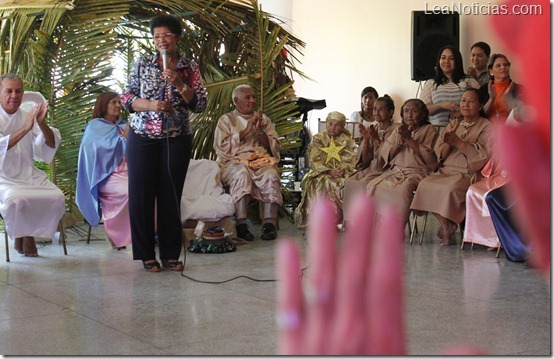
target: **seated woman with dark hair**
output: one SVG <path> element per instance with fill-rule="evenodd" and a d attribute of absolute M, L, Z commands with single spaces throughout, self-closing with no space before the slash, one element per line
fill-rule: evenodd
<path fill-rule="evenodd" d="M 363 89 L 361 93 L 361 109 L 358 111 L 354 111 L 350 116 L 347 122 L 356 122 L 362 125 L 366 128 L 370 126 L 376 124 L 374 116 L 374 105 L 376 101 L 379 96 L 377 90 L 369 85 Z M 357 144 L 361 138 L 361 134 L 358 126 L 354 126 L 353 137 Z"/>
<path fill-rule="evenodd" d="M 456 231 L 458 224 L 462 222 L 465 216 L 465 198 L 467 190 L 471 184 L 479 180 L 481 176 L 481 170 L 490 158 L 491 154 L 491 138 L 492 123 L 479 115 L 483 105 L 477 89 L 468 89 L 463 93 L 460 103 L 462 118 L 456 118 L 450 121 L 436 143 L 435 150 L 439 163 L 438 171 L 423 179 L 419 184 L 410 208 L 416 211 L 432 212 L 438 220 L 441 226 L 437 234 L 441 240 L 440 245 L 453 244 L 452 236 Z"/>
<path fill-rule="evenodd" d="M 114 249 L 122 249 L 131 244 L 131 237 L 128 204 L 128 178 L 125 158 L 127 125 L 120 117 L 122 108 L 120 96 L 113 92 L 105 92 L 98 96 L 93 111 L 93 119 L 88 123 L 80 145 L 78 161 L 78 172 L 76 194 L 76 202 L 85 219 L 93 226 L 97 226 L 103 218 L 106 233 L 109 241 Z"/>
<path fill-rule="evenodd" d="M 400 125 L 393 122 L 393 116 L 395 108 L 393 100 L 388 95 L 384 95 L 376 100 L 374 106 L 374 118 L 377 125 L 370 125 L 366 128 L 362 123 L 358 125 L 362 138 L 356 156 L 356 164 L 355 171 L 351 176 L 346 179 L 344 189 L 345 219 L 350 215 L 346 211 L 348 208 L 347 204 L 354 195 L 356 191 L 361 189 L 365 192 L 368 183 L 373 179 L 381 174 L 384 170 L 385 162 L 379 154 L 379 150 L 382 145 L 392 133 L 394 128 Z"/>
<path fill-rule="evenodd" d="M 503 186 L 510 181 L 507 171 L 502 167 L 497 155 L 498 151 L 492 151 L 493 153 L 490 160 L 486 163 L 481 173 L 483 178 L 469 187 L 466 195 L 466 213 L 464 235 L 464 242 L 476 243 L 491 248 L 496 248 L 500 245 L 499 238 L 491 220 L 491 215 L 485 201 L 486 196 L 492 191 Z M 515 101 L 514 106 L 504 125 L 511 126 L 521 126 L 524 118 L 529 116 L 523 115 L 524 105 L 518 97 Z M 499 138 L 495 137 L 493 143 L 493 148 L 498 148 L 498 142 Z"/>
<path fill-rule="evenodd" d="M 437 166 L 437 158 L 433 150 L 438 133 L 434 126 L 429 123 L 428 110 L 424 103 L 418 99 L 410 99 L 405 102 L 401 109 L 402 124 L 394 129 L 392 133 L 380 148 L 380 155 L 388 168 L 381 175 L 370 181 L 367 187 L 368 194 L 375 196 L 378 203 L 390 203 L 396 208 L 403 223 L 407 222 L 414 191 L 420 181 L 435 170 Z"/>
<path fill-rule="evenodd" d="M 355 156 L 355 144 L 349 132 L 345 127 L 346 121 L 344 114 L 335 111 L 328 114 L 326 121 L 326 131 L 318 133 L 314 136 L 308 148 L 310 171 L 302 178 L 302 186 L 303 190 L 301 202 L 295 210 L 295 222 L 298 228 L 305 229 L 311 206 L 316 198 L 323 195 L 327 196 L 331 201 L 339 218 L 342 217 L 342 195 L 345 179 L 353 172 Z"/>

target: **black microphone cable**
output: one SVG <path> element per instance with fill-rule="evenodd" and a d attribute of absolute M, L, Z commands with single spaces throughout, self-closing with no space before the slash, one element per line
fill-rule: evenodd
<path fill-rule="evenodd" d="M 169 135 L 167 117 L 170 115 L 164 115 L 162 118 L 163 127 L 165 128 L 166 136 L 165 135 L 166 141 L 167 165 L 167 170 L 173 192 L 178 216 L 178 220 L 180 225 L 181 241 L 183 249 L 183 268 L 180 272 L 182 276 L 185 268 L 186 262 L 186 249 L 184 244 L 185 240 L 182 228 L 181 221 L 181 217 L 180 200 L 177 195 L 176 190 L 175 184 L 173 181 L 170 164 L 171 163 Z M 164 101 L 165 99 L 165 91 L 167 84 L 167 79 L 164 82 Z M 188 171 L 188 167 L 186 170 Z M 190 164 L 190 157 L 189 162 Z M 186 175 L 185 178 L 186 181 Z"/>
<path fill-rule="evenodd" d="M 212 281 L 202 280 L 196 279 L 183 273 L 186 267 L 187 254 L 184 234 L 181 228 L 181 241 L 183 249 L 183 268 L 180 272 L 181 276 L 190 280 L 198 283 L 215 284 L 221 284 L 233 281 L 242 278 L 250 280 L 256 282 L 274 282 L 278 279 L 261 279 L 253 278 L 249 276 L 245 275 L 241 275 L 228 279 L 220 281 Z M 175 204 L 177 208 L 179 223 L 181 223 L 181 216 L 180 199 L 178 198 L 171 174 L 170 167 L 169 135 L 168 130 L 168 120 L 162 122 L 164 122 L 166 134 L 167 160 L 167 168 L 173 191 L 174 194 Z M 307 266 L 301 270 L 303 276 L 304 271 L 310 266 Z M 168 119 L 165 115 L 162 119 Z M 165 100 L 165 93 L 164 98 Z M 189 161 L 190 164 L 190 158 Z M 188 167 L 187 170 L 188 173 Z M 185 178 L 186 181 L 186 175 Z"/>

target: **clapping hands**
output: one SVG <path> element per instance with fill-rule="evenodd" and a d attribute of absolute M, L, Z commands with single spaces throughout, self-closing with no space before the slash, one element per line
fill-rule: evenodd
<path fill-rule="evenodd" d="M 25 127 L 29 130 L 33 127 L 35 119 L 36 119 L 37 124 L 41 125 L 44 123 L 48 109 L 48 103 L 46 100 L 45 104 L 40 103 L 35 106 L 32 110 L 28 112 L 27 117 L 25 123 Z"/>
<path fill-rule="evenodd" d="M 398 127 L 398 132 L 402 140 L 405 142 L 412 138 L 412 127 L 405 124 L 403 124 Z"/>
<path fill-rule="evenodd" d="M 263 131 L 263 124 L 262 117 L 263 115 L 261 110 L 256 110 L 253 114 L 248 120 L 247 126 L 246 128 L 249 132 L 253 131 L 257 131 L 259 132 Z"/>
<path fill-rule="evenodd" d="M 443 139 L 444 143 L 454 147 L 459 148 L 463 145 L 463 141 L 461 139 L 455 132 L 456 131 L 444 131 L 443 135 Z"/>
<path fill-rule="evenodd" d="M 478 76 L 476 68 L 473 66 L 469 66 L 467 70 L 467 74 L 477 80 L 478 80 Z"/>
<path fill-rule="evenodd" d="M 380 140 L 378 132 L 375 126 L 371 125 L 366 128 L 363 124 L 358 124 L 358 126 L 360 133 L 362 137 L 365 141 L 376 140 Z"/>

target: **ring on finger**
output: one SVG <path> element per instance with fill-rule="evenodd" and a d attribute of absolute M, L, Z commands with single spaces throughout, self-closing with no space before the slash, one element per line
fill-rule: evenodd
<path fill-rule="evenodd" d="M 276 322 L 278 327 L 282 329 L 289 329 L 289 330 L 298 328 L 300 325 L 300 315 L 297 311 L 291 310 L 287 310 L 285 311 L 277 311 L 276 316 Z"/>
<path fill-rule="evenodd" d="M 307 302 L 313 304 L 320 304 L 328 302 L 331 296 L 329 291 L 322 288 L 317 289 L 312 285 L 308 285 L 306 288 L 305 295 Z"/>

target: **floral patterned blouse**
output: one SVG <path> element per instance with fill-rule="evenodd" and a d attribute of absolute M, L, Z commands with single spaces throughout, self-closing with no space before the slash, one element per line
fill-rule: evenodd
<path fill-rule="evenodd" d="M 122 103 L 128 112 L 133 114 L 129 122 L 131 127 L 136 134 L 153 138 L 176 137 L 182 133 L 191 134 L 188 110 L 197 113 L 205 111 L 207 103 L 207 93 L 202 81 L 198 65 L 192 61 L 179 56 L 179 60 L 176 71 L 187 86 L 194 90 L 194 97 L 187 105 L 176 88 L 170 83 L 166 83 L 161 74 L 162 70 L 157 63 L 159 52 L 154 54 L 142 56 L 136 63 L 121 97 Z M 138 98 L 149 100 L 164 100 L 170 102 L 173 106 L 173 112 L 169 115 L 154 111 L 146 111 L 136 112 L 132 110 L 131 105 Z"/>

